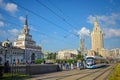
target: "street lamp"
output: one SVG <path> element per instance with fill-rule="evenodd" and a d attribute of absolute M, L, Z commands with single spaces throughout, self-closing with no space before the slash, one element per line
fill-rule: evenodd
<path fill-rule="evenodd" d="M 4 62 L 6 62 L 7 52 L 8 52 L 8 48 L 10 48 L 11 44 L 11 43 L 8 39 L 2 43 L 2 45 L 4 49 Z"/>
<path fill-rule="evenodd" d="M 9 52 L 9 54 L 11 57 L 11 65 L 12 63 L 12 50 L 11 52 L 12 48 L 12 44 L 7 38 L 7 40 L 2 43 L 2 44 L 4 51 L 4 65 L 6 62 L 6 60 L 8 52 Z M 13 64 L 11 68 L 12 78 L 13 76 Z"/>

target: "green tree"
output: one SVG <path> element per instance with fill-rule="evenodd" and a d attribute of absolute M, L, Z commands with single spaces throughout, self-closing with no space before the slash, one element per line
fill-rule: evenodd
<path fill-rule="evenodd" d="M 100 53 L 99 56 L 99 57 L 103 57 Z"/>
<path fill-rule="evenodd" d="M 38 59 L 36 61 L 35 59 L 35 64 L 39 64 L 44 63 L 44 60 Z"/>
<path fill-rule="evenodd" d="M 53 59 L 56 60 L 56 57 L 57 53 L 53 53 Z"/>
<path fill-rule="evenodd" d="M 80 54 L 79 54 L 77 55 L 76 56 L 77 61 L 78 60 L 82 60 L 83 61 L 84 60 L 84 56 Z"/>
<path fill-rule="evenodd" d="M 52 53 L 48 53 L 47 55 L 47 59 L 51 59 L 49 60 L 54 59 L 55 61 L 56 57 L 56 53 L 50 52 Z"/>

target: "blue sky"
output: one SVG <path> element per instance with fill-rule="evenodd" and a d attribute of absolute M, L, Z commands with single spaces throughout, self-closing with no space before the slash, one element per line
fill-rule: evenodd
<path fill-rule="evenodd" d="M 37 42 L 35 43 L 38 45 L 42 45 L 43 51 L 56 51 L 66 49 L 78 49 L 80 45 L 79 42 L 81 37 L 85 39 L 85 45 L 88 50 L 91 49 L 91 42 L 90 33 L 93 29 L 93 22 L 95 18 L 95 16 L 97 16 L 100 26 L 104 33 L 105 34 L 104 39 L 104 46 L 106 49 L 119 48 L 120 48 L 120 21 L 120 0 L 0 0 L 0 40 L 1 42 L 5 40 L 7 38 L 13 42 L 16 38 L 17 40 L 18 35 L 23 27 L 26 14 L 28 14 L 28 20 L 29 28 L 31 29 L 30 33 L 33 37 L 33 40 Z"/>

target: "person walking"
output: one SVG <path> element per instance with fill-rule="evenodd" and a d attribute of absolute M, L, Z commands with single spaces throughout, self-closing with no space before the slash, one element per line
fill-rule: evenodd
<path fill-rule="evenodd" d="M 86 67 L 86 63 L 87 62 L 83 61 L 83 66 L 84 70 Z"/>
<path fill-rule="evenodd" d="M 66 61 L 65 66 L 66 66 L 66 70 L 69 70 L 69 65 Z"/>
<path fill-rule="evenodd" d="M 78 63 L 77 61 L 77 69 L 79 69 L 80 65 L 79 61 Z"/>
<path fill-rule="evenodd" d="M 75 69 L 74 68 L 73 63 L 71 63 L 71 70 Z"/>

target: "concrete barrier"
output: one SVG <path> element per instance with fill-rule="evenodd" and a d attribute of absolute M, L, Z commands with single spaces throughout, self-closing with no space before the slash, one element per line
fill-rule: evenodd
<path fill-rule="evenodd" d="M 39 74 L 47 73 L 60 71 L 60 69 L 59 65 L 55 64 L 28 64 L 26 65 L 22 66 L 24 65 L 20 65 L 12 66 L 12 71 L 18 71 L 16 72 L 14 73 L 24 73 L 32 75 Z"/>

